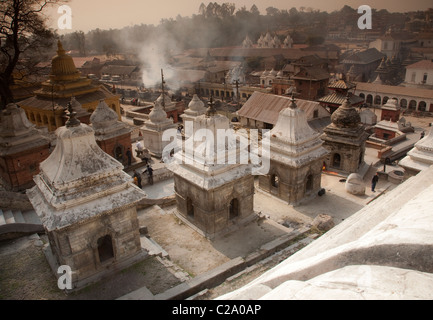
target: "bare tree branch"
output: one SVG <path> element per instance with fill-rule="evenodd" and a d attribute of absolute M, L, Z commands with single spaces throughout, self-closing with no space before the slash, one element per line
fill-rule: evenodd
<path fill-rule="evenodd" d="M 31 69 L 35 64 L 34 58 L 39 56 L 41 51 L 49 47 L 53 44 L 53 39 L 56 34 L 45 25 L 46 20 L 42 13 L 44 9 L 51 5 L 68 2 L 64 0 L 0 0 L 0 15 L 2 18 L 0 25 L 0 109 L 3 109 L 8 103 L 13 102 L 13 96 L 10 88 L 14 82 L 13 75 L 22 76 L 26 73 L 31 73 Z M 20 66 L 19 70 L 16 69 Z"/>

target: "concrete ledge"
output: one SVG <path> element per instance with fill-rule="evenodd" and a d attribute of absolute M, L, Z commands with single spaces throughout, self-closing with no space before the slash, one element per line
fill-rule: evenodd
<path fill-rule="evenodd" d="M 166 197 L 157 199 L 144 198 L 137 203 L 137 209 L 144 209 L 152 206 L 157 205 L 162 208 L 165 207 L 176 204 L 176 200 L 175 195 L 174 195 Z"/>
<path fill-rule="evenodd" d="M 26 194 L 17 193 L 17 192 L 0 191 L 0 208 L 5 208 L 13 210 L 19 210 L 24 211 L 29 210 L 33 210 L 33 206 L 32 205 Z"/>
<path fill-rule="evenodd" d="M 45 229 L 44 229 L 43 225 L 32 224 L 22 223 L 12 223 L 8 224 L 2 225 L 0 227 L 0 241 L 13 239 L 27 235 L 33 234 L 36 233 L 45 233 Z"/>
<path fill-rule="evenodd" d="M 183 283 L 175 287 L 168 290 L 161 294 L 155 295 L 155 300 L 183 300 L 209 287 L 213 287 L 225 281 L 227 277 L 238 272 L 243 268 L 245 264 L 245 260 L 240 257 L 233 259 L 224 264 L 205 273 L 197 276 L 189 281 Z"/>
<path fill-rule="evenodd" d="M 286 248 L 291 241 L 298 236 L 305 233 L 310 229 L 306 228 L 301 228 L 303 229 L 293 231 L 290 234 L 284 235 L 264 245 L 257 251 L 250 254 L 244 259 L 241 256 L 231 260 L 226 263 L 219 266 L 190 280 L 153 297 L 156 300 L 184 300 L 197 294 L 202 291 L 216 286 L 222 283 L 232 276 L 240 272 L 246 268 L 270 256 L 276 252 Z M 142 299 L 146 299 L 149 297 L 143 295 L 140 289 L 118 299 L 138 300 Z M 282 226 L 280 227 L 288 229 Z"/>

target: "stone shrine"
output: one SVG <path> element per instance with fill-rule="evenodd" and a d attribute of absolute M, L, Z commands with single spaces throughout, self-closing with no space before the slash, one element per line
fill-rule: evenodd
<path fill-rule="evenodd" d="M 234 133 L 230 128 L 230 119 L 216 113 L 211 99 L 207 113 L 196 117 L 193 122 L 193 131 L 185 142 L 182 151 L 175 153 L 174 160 L 168 167 L 174 174 L 175 191 L 177 206 L 177 214 L 180 219 L 200 233 L 211 239 L 228 231 L 250 221 L 255 216 L 253 211 L 254 179 L 251 173 L 251 165 L 238 163 L 239 151 Z M 218 144 L 217 130 L 222 130 L 226 133 L 223 144 Z M 206 137 L 206 142 L 202 141 L 202 137 Z M 185 122 L 185 128 L 190 125 Z M 228 159 L 236 160 L 231 163 Z M 227 136 L 228 142 L 224 141 Z"/>
<path fill-rule="evenodd" d="M 352 173 L 357 173 L 360 168 L 364 165 L 365 144 L 368 134 L 366 133 L 359 114 L 351 104 L 348 96 L 346 100 L 332 115 L 331 120 L 332 123 L 325 128 L 321 138 L 324 142 L 323 145 L 329 152 L 324 164 L 327 171 L 336 171 L 348 175 Z"/>
<path fill-rule="evenodd" d="M 177 125 L 173 123 L 173 119 L 167 118 L 167 114 L 164 109 L 165 101 L 166 98 L 163 92 L 160 97 L 155 101 L 153 110 L 149 114 L 149 119 L 145 123 L 140 129 L 143 139 L 143 143 L 144 147 L 148 149 L 151 155 L 161 159 L 163 151 L 165 147 L 170 141 L 163 141 L 162 137 L 165 130 L 176 129 Z"/>
<path fill-rule="evenodd" d="M 320 139 L 320 134 L 311 128 L 308 124 L 305 112 L 296 106 L 293 96 L 291 100 L 287 99 L 289 106 L 285 108 L 280 112 L 276 125 L 270 132 L 270 169 L 268 174 L 259 176 L 259 187 L 264 190 L 291 204 L 299 204 L 302 200 L 316 195 L 321 188 L 321 176 L 323 160 L 328 153 L 326 149 L 322 147 L 323 142 Z"/>
<path fill-rule="evenodd" d="M 188 105 L 188 107 L 181 116 L 183 120 L 183 122 L 190 121 L 194 121 L 196 117 L 205 114 L 207 110 L 203 101 L 200 100 L 197 94 L 194 94 L 192 99 Z"/>
<path fill-rule="evenodd" d="M 36 129 L 36 126 L 28 120 L 23 109 L 14 104 L 8 104 L 5 110 L 0 113 L 0 175 L 1 183 L 6 190 L 11 191 L 21 191 L 34 186 L 33 176 L 39 173 L 39 163 L 46 159 L 49 155 L 49 139 Z"/>
<path fill-rule="evenodd" d="M 121 121 L 119 121 L 116 112 L 110 108 L 108 106 L 103 99 L 101 99 L 98 106 L 91 116 L 90 119 L 91 125 L 95 132 L 95 139 L 100 148 L 120 162 L 126 164 L 127 159 L 126 152 L 129 147 L 132 153 L 131 138 L 131 130 L 129 126 Z M 132 157 L 132 162 L 136 159 Z"/>
<path fill-rule="evenodd" d="M 77 289 L 141 260 L 147 253 L 141 249 L 136 203 L 145 197 L 145 193 L 133 184 L 130 176 L 123 171 L 123 165 L 103 151 L 96 143 L 93 128 L 78 121 L 72 113 L 65 126 L 56 129 L 57 143 L 53 152 L 40 166 L 40 173 L 34 177 L 36 186 L 26 192 L 46 231 L 49 241 L 45 253 L 56 276 L 59 265 L 70 266 L 72 273 L 72 290 Z"/>

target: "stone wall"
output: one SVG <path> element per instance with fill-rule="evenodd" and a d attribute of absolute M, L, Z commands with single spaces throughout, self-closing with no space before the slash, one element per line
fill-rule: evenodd
<path fill-rule="evenodd" d="M 131 135 L 132 134 L 129 133 L 122 135 L 105 140 L 99 141 L 97 141 L 97 143 L 102 150 L 125 165 L 127 164 L 127 159 L 126 152 L 128 147 L 131 148 L 131 155 L 133 151 L 131 143 Z M 119 159 L 118 155 L 115 155 L 115 151 L 118 146 L 122 149 L 122 157 L 123 158 Z"/>
<path fill-rule="evenodd" d="M 229 182 L 220 187 L 215 189 L 207 190 L 193 184 L 181 177 L 175 174 L 174 176 L 175 182 L 175 189 L 177 206 L 179 214 L 205 233 L 205 235 L 211 236 L 221 232 L 232 224 L 235 224 L 238 220 L 242 220 L 253 213 L 254 179 L 251 175 L 241 178 L 235 181 Z M 232 219 L 230 216 L 229 208 L 230 203 L 234 199 L 238 199 L 238 215 Z M 194 209 L 194 215 L 188 214 L 188 199 L 190 199 Z"/>
<path fill-rule="evenodd" d="M 22 191 L 33 186 L 34 185 L 33 176 L 39 173 L 39 164 L 49 156 L 49 151 L 48 144 L 21 152 L 16 154 L 0 157 L 0 170 L 1 176 L 6 185 L 7 190 L 12 191 Z"/>
<path fill-rule="evenodd" d="M 334 170 L 344 172 L 349 174 L 357 172 L 360 165 L 360 160 L 363 161 L 363 157 L 365 150 L 365 143 L 361 146 L 353 145 L 349 144 L 331 143 L 323 144 L 330 152 L 325 159 L 325 162 L 327 170 Z M 335 166 L 333 165 L 335 153 L 340 155 L 340 166 Z"/>
<path fill-rule="evenodd" d="M 111 213 L 96 217 L 88 221 L 48 233 L 49 238 L 52 251 L 60 265 L 66 265 L 70 266 L 73 272 L 73 283 L 76 283 L 99 272 L 140 252 L 141 248 L 137 215 L 135 207 L 133 207 L 123 211 Z M 114 257 L 104 262 L 100 262 L 98 250 L 98 239 L 107 235 L 111 236 Z"/>
<path fill-rule="evenodd" d="M 271 159 L 269 174 L 259 176 L 259 187 L 265 191 L 276 196 L 281 199 L 291 204 L 298 204 L 305 198 L 307 198 L 317 193 L 321 188 L 321 176 L 323 161 L 321 158 L 305 166 L 298 168 L 292 168 Z M 312 177 L 311 189 L 307 190 L 307 178 L 310 174 Z M 272 180 L 274 175 L 278 177 L 278 187 L 273 186 Z"/>

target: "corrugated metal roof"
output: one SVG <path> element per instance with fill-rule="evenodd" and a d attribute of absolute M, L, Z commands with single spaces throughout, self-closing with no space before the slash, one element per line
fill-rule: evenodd
<path fill-rule="evenodd" d="M 327 95 L 317 100 L 320 102 L 330 104 L 338 105 L 342 105 L 346 100 L 346 96 L 347 95 L 336 92 Z M 364 99 L 360 97 L 355 95 L 351 95 L 349 99 L 350 103 L 354 105 L 361 103 L 365 100 Z"/>
<path fill-rule="evenodd" d="M 239 116 L 275 125 L 277 121 L 280 111 L 288 107 L 291 103 L 291 98 L 272 94 L 263 93 L 256 91 L 252 95 L 237 113 Z M 313 119 L 314 111 L 319 110 L 318 118 L 330 117 L 329 112 L 322 107 L 318 102 L 299 99 L 295 101 L 296 105 L 306 113 L 308 121 L 309 120 Z"/>
<path fill-rule="evenodd" d="M 342 61 L 343 64 L 368 64 L 377 61 L 381 60 L 385 55 L 377 50 L 376 48 L 371 48 L 366 50 L 354 53 L 343 60 Z"/>
<path fill-rule="evenodd" d="M 101 71 L 103 74 L 116 75 L 129 75 L 137 69 L 137 67 L 135 66 L 128 66 L 110 65 L 106 65 L 108 66 L 104 66 Z"/>
<path fill-rule="evenodd" d="M 331 82 L 328 86 L 328 88 L 335 89 L 351 89 L 355 87 L 355 85 L 354 83 L 343 80 L 340 80 L 342 79 Z"/>

